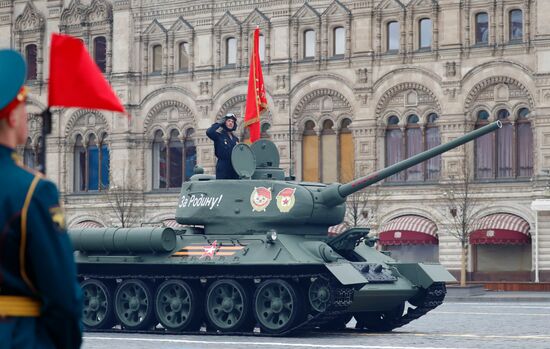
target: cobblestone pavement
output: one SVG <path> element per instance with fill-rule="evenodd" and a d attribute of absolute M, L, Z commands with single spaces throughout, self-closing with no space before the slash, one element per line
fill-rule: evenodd
<path fill-rule="evenodd" d="M 288 338 L 218 336 L 179 336 L 106 333 L 86 333 L 83 349 L 107 348 L 158 349 L 214 348 L 273 349 L 288 348 L 305 349 L 309 348 L 360 349 L 443 349 L 500 348 L 513 349 L 517 348 L 540 349 L 550 349 L 550 303 L 466 303 L 446 303 L 427 315 L 409 324 L 390 333 L 380 333 L 358 332 L 353 329 L 354 323 L 353 319 L 348 325 L 348 329 L 342 332 L 318 333 L 310 333 Z"/>

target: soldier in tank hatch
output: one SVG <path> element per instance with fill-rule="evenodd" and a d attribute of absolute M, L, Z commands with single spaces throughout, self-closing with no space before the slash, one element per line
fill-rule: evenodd
<path fill-rule="evenodd" d="M 234 133 L 237 127 L 237 121 L 236 116 L 232 113 L 228 113 L 219 121 L 213 124 L 206 132 L 207 136 L 214 141 L 215 154 L 217 158 L 216 171 L 216 179 L 237 179 L 239 178 L 232 165 L 231 158 L 232 150 L 239 141 L 238 137 Z"/>
<path fill-rule="evenodd" d="M 60 206 L 57 187 L 40 174 L 23 167 L 15 151 L 15 146 L 25 144 L 27 137 L 27 116 L 25 104 L 27 91 L 23 85 L 26 74 L 26 65 L 21 54 L 12 50 L 0 50 L 0 167 L 3 184 L 0 190 L 0 348 L 79 348 L 82 340 L 81 322 L 82 310 L 80 289 L 77 283 L 73 249 L 65 229 L 63 212 Z"/>

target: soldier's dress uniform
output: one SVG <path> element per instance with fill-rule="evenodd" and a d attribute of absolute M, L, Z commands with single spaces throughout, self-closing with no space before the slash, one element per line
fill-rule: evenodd
<path fill-rule="evenodd" d="M 214 123 L 206 132 L 207 136 L 214 141 L 215 154 L 217 158 L 216 169 L 216 179 L 237 179 L 239 178 L 232 165 L 231 158 L 232 150 L 239 141 L 238 137 L 234 135 L 232 137 L 226 129 L 224 124 L 227 118 L 232 118 L 235 122 L 236 126 L 236 119 L 232 114 L 228 114 L 221 123 Z"/>
<path fill-rule="evenodd" d="M 81 345 L 82 331 L 81 326 L 82 298 L 77 279 L 72 247 L 65 229 L 63 212 L 60 206 L 58 192 L 55 185 L 30 169 L 24 168 L 14 150 L 4 145 L 0 145 L 0 327 L 0 349 L 9 348 L 77 348 Z M 0 112 L 11 102 L 23 84 L 26 69 L 23 60 L 19 54 L 9 50 L 0 50 Z M 18 68 L 23 61 L 23 72 Z"/>

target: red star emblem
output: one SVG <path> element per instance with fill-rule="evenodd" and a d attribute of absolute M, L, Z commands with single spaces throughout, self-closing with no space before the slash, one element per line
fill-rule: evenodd
<path fill-rule="evenodd" d="M 207 247 L 204 247 L 203 252 L 203 253 L 200 258 L 204 258 L 208 257 L 211 258 L 215 255 L 217 248 L 217 240 L 215 240 L 212 244 Z"/>

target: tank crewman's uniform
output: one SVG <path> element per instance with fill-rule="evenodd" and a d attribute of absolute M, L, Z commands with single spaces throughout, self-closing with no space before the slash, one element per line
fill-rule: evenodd
<path fill-rule="evenodd" d="M 41 175 L 23 167 L 13 149 L 0 143 L 0 170 L 2 182 L 0 188 L 0 349 L 9 348 L 80 348 L 82 335 L 81 324 L 82 301 L 80 289 L 78 285 L 72 247 L 65 229 L 63 212 L 60 206 L 57 188 L 53 183 L 45 179 Z M 11 111 L 20 103 L 24 103 L 26 95 L 23 85 L 26 73 L 25 62 L 19 53 L 11 50 L 0 50 L 0 120 L 9 116 Z"/>
<path fill-rule="evenodd" d="M 227 114 L 221 122 L 214 123 L 206 132 L 207 136 L 214 141 L 215 154 L 217 158 L 216 171 L 216 179 L 237 179 L 239 178 L 232 165 L 231 158 L 232 150 L 239 141 L 238 137 L 232 134 L 236 127 L 236 118 L 234 114 Z M 225 125 L 225 121 L 230 118 L 234 120 L 235 124 L 234 128 L 229 131 Z"/>

